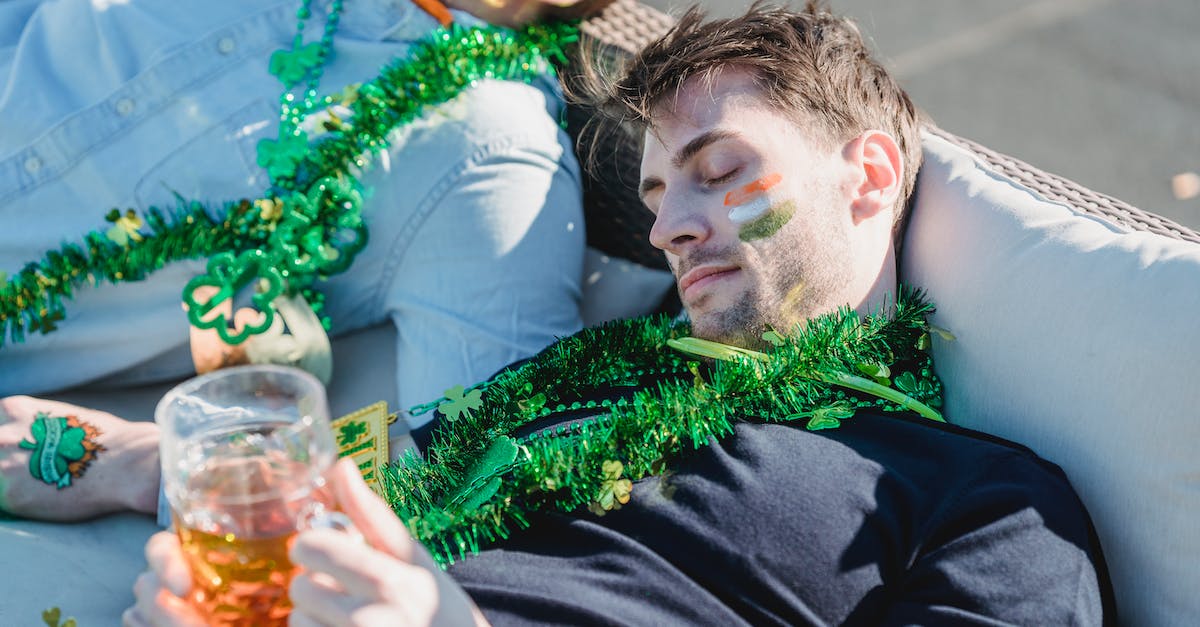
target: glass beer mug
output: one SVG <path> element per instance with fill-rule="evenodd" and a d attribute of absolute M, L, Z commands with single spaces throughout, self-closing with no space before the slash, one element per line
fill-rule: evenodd
<path fill-rule="evenodd" d="M 345 516 L 331 510 L 333 499 L 324 478 L 337 456 L 324 388 L 316 378 L 298 369 L 267 364 L 223 369 L 184 382 L 167 393 L 156 407 L 155 418 L 161 429 L 160 448 L 164 487 L 176 529 L 191 570 L 194 585 L 189 599 L 212 625 L 285 625 L 292 607 L 286 591 L 295 569 L 287 556 L 291 541 L 300 529 L 317 524 L 345 525 Z"/>

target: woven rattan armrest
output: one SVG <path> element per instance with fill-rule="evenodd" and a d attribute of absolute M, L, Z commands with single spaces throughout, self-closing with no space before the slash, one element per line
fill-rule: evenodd
<path fill-rule="evenodd" d="M 995 171 L 1031 189 L 1049 200 L 1064 203 L 1087 215 L 1093 216 L 1126 230 L 1151 232 L 1175 239 L 1200 243 L 1200 233 L 1160 216 L 1137 208 L 1129 204 L 1028 164 L 1024 162 L 938 128 L 928 127 L 928 131 L 969 151 L 985 162 Z"/>

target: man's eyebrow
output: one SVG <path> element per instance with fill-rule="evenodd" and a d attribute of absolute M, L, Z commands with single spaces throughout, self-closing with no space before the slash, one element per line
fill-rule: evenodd
<path fill-rule="evenodd" d="M 690 141 L 672 157 L 672 166 L 677 169 L 681 168 L 698 153 L 711 144 L 720 141 L 737 137 L 739 135 L 731 130 L 716 129 L 705 132 Z"/>
<path fill-rule="evenodd" d="M 721 129 L 714 129 L 700 135 L 690 141 L 672 157 L 672 166 L 676 169 L 681 168 L 707 146 L 719 141 L 735 138 L 740 135 L 732 131 Z M 651 176 L 644 179 L 639 186 L 639 197 L 644 198 L 645 194 L 664 184 L 660 178 Z"/>
<path fill-rule="evenodd" d="M 644 202 L 646 194 L 654 189 L 662 186 L 664 182 L 660 178 L 652 176 L 646 178 L 641 181 L 638 192 L 639 198 L 641 198 Z"/>

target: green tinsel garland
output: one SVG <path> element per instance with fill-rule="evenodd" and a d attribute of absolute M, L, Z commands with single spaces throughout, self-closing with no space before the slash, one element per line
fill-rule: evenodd
<path fill-rule="evenodd" d="M 27 332 L 50 333 L 67 317 L 64 304 L 80 286 L 136 281 L 174 261 L 267 249 L 281 217 L 271 204 L 291 201 L 289 190 L 306 190 L 324 180 L 340 182 L 354 192 L 352 168 L 365 166 L 367 153 L 387 148 L 389 132 L 423 114 L 425 107 L 447 101 L 478 80 L 492 78 L 528 81 L 551 69 L 546 59 L 565 60 L 565 48 L 578 38 L 575 23 L 533 24 L 517 32 L 494 28 L 443 28 L 412 47 L 407 59 L 397 59 L 383 69 L 377 78 L 360 86 L 351 105 L 355 117 L 348 123 L 336 127 L 320 142 L 291 149 L 303 152 L 290 176 L 271 176 L 274 183 L 263 199 L 204 204 L 180 198 L 175 209 L 150 207 L 139 218 L 131 209 L 123 216 L 115 209 L 107 217 L 114 227 L 84 235 L 81 243 L 66 243 L 26 266 L 9 279 L 0 274 L 0 348 L 8 338 L 20 343 Z M 302 220 L 321 229 L 328 244 L 346 224 L 344 204 L 324 201 Z M 315 281 L 336 273 L 322 270 L 308 275 L 284 272 L 289 291 L 303 293 L 320 314 L 321 296 L 311 288 Z M 343 257 L 335 267 L 336 271 L 344 270 L 351 260 Z M 281 142 L 265 140 L 269 148 Z"/>
<path fill-rule="evenodd" d="M 686 452 L 732 432 L 734 422 L 750 418 L 771 421 L 803 420 L 810 429 L 832 428 L 864 406 L 899 412 L 905 409 L 891 400 L 844 391 L 829 380 L 870 376 L 876 384 L 900 392 L 909 406 L 940 406 L 941 389 L 927 354 L 929 326 L 924 317 L 933 310 L 920 293 L 903 288 L 893 317 L 873 316 L 862 319 L 849 309 L 814 319 L 760 358 L 719 362 L 709 369 L 669 346 L 690 332 L 687 325 L 663 317 L 614 322 L 562 339 L 520 367 L 502 373 L 481 387 L 480 403 L 467 408 L 456 398 L 441 401 L 444 425 L 423 460 L 412 453 L 382 473 L 385 497 L 418 540 L 444 565 L 479 551 L 482 547 L 528 525 L 534 512 L 571 512 L 584 505 L 599 513 L 614 506 L 613 495 L 627 488 L 630 481 L 667 473 L 669 464 Z M 579 410 L 582 419 L 517 440 L 513 434 L 549 414 Z M 913 369 L 892 373 L 896 362 L 908 363 Z"/>

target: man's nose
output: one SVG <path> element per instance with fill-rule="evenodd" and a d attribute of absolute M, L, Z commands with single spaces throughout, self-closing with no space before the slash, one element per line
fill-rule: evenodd
<path fill-rule="evenodd" d="M 711 236 L 712 226 L 703 213 L 697 209 L 695 203 L 679 197 L 664 196 L 661 203 L 650 233 L 650 241 L 653 246 L 668 253 L 679 255 L 689 247 L 701 244 Z"/>

